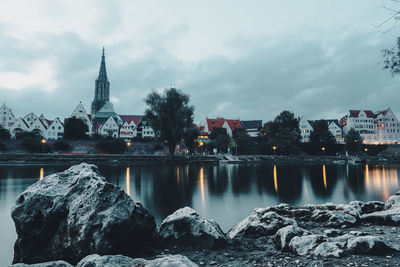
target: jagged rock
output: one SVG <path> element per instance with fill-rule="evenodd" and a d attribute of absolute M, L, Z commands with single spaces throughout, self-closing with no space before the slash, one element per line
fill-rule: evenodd
<path fill-rule="evenodd" d="M 390 196 L 388 200 L 385 202 L 385 206 L 384 209 L 387 210 L 396 208 L 400 208 L 400 191 L 394 195 Z"/>
<path fill-rule="evenodd" d="M 72 265 L 67 262 L 60 260 L 59 261 L 43 262 L 45 263 L 29 264 L 19 263 L 11 265 L 11 267 L 73 267 L 73 265 Z"/>
<path fill-rule="evenodd" d="M 159 257 L 153 260 L 148 262 L 145 266 L 146 267 L 197 267 L 198 265 L 188 259 L 187 257 L 178 254 L 176 255 L 165 255 L 161 257 Z M 139 267 L 141 266 L 136 266 Z"/>
<path fill-rule="evenodd" d="M 289 247 L 289 243 L 293 237 L 297 236 L 301 236 L 309 233 L 305 230 L 301 228 L 294 225 L 289 225 L 278 230 L 274 237 L 274 240 L 278 249 L 287 250 Z"/>
<path fill-rule="evenodd" d="M 357 209 L 360 214 L 365 214 L 384 210 L 385 204 L 384 202 L 378 201 L 370 201 L 366 202 L 358 201 L 351 201 L 349 205 Z"/>
<path fill-rule="evenodd" d="M 82 164 L 74 166 L 63 172 L 50 175 L 30 186 L 19 196 L 12 210 L 12 217 L 14 221 L 18 237 L 14 247 L 14 262 L 34 263 L 62 259 L 74 264 L 87 255 L 95 253 L 104 254 L 113 254 L 124 253 L 127 249 L 134 250 L 145 245 L 152 238 L 155 228 L 154 217 L 140 205 L 136 205 L 132 199 L 119 187 L 107 182 L 99 173 L 96 166 L 83 163 Z"/>
<path fill-rule="evenodd" d="M 345 242 L 323 242 L 316 247 L 313 253 L 313 255 L 317 256 L 326 257 L 340 257 L 344 255 L 345 255 L 345 251 L 343 249 L 344 244 L 345 246 Z"/>
<path fill-rule="evenodd" d="M 351 254 L 374 254 L 378 255 L 382 254 L 386 254 L 397 250 L 397 249 L 388 244 L 383 240 L 379 237 L 375 236 L 369 236 L 357 236 L 349 239 L 347 243 L 347 248 Z"/>
<path fill-rule="evenodd" d="M 294 253 L 301 256 L 304 255 L 311 254 L 317 246 L 326 240 L 326 237 L 325 237 L 321 235 L 317 235 L 313 234 L 313 235 L 300 236 L 296 236 L 292 238 L 289 244 L 289 250 L 290 250 Z"/>
<path fill-rule="evenodd" d="M 311 221 L 325 223 L 325 226 L 330 227 L 340 227 L 344 225 L 354 225 L 358 223 L 360 219 L 360 215 L 357 209 L 350 205 L 336 205 L 327 203 L 329 204 L 316 205 L 310 218 Z"/>
<path fill-rule="evenodd" d="M 285 226 L 292 225 L 297 226 L 297 222 L 293 219 L 284 217 L 277 214 L 276 212 L 270 211 L 267 209 L 258 208 L 247 217 L 240 222 L 231 229 L 230 229 L 228 233 L 229 237 L 233 239 L 240 237 L 254 237 L 268 235 L 272 235 L 276 233 L 279 229 Z"/>
<path fill-rule="evenodd" d="M 147 262 L 147 260 L 139 258 L 135 258 L 135 259 L 125 256 L 121 255 L 107 255 L 101 256 L 97 254 L 93 254 L 87 256 L 77 263 L 76 267 L 103 267 L 126 266 L 144 266 Z"/>
<path fill-rule="evenodd" d="M 229 244 L 229 238 L 221 229 L 219 225 L 215 221 L 206 219 L 197 213 L 196 211 L 189 207 L 185 207 L 176 211 L 165 219 L 164 220 L 159 227 L 157 235 L 161 242 L 176 244 L 181 244 L 194 246 L 217 247 L 225 246 Z"/>
<path fill-rule="evenodd" d="M 333 237 L 341 235 L 343 233 L 339 230 L 335 229 L 327 229 L 323 231 L 324 234 L 329 237 Z"/>

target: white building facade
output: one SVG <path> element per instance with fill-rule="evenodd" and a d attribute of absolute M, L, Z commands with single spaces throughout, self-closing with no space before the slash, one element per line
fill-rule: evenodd
<path fill-rule="evenodd" d="M 10 128 L 17 120 L 12 112 L 12 109 L 10 108 L 4 103 L 0 108 L 0 125 L 4 128 L 8 130 L 10 130 Z"/>

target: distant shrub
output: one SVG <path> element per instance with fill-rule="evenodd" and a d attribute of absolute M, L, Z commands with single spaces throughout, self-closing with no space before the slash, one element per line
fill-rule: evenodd
<path fill-rule="evenodd" d="M 35 132 L 32 132 L 22 131 L 15 134 L 16 139 L 33 138 L 41 138 L 41 135 Z"/>
<path fill-rule="evenodd" d="M 124 152 L 127 148 L 127 146 L 124 140 L 122 139 L 115 139 L 107 138 L 105 139 L 99 140 L 96 145 L 96 147 L 99 151 L 114 154 L 118 154 Z"/>
<path fill-rule="evenodd" d="M 8 130 L 4 128 L 0 125 L 0 140 L 3 139 L 10 139 L 11 136 L 9 130 Z"/>
<path fill-rule="evenodd" d="M 5 144 L 1 143 L 0 144 L 0 151 L 3 152 L 7 150 L 7 148 Z"/>
<path fill-rule="evenodd" d="M 36 137 L 25 137 L 22 142 L 22 147 L 23 145 L 24 149 L 31 153 L 49 152 L 50 150 L 50 148 L 48 144 L 42 144 L 41 141 L 43 139 Z"/>
<path fill-rule="evenodd" d="M 67 151 L 71 148 L 70 147 L 69 143 L 64 140 L 57 140 L 54 144 L 54 150 L 59 151 Z"/>

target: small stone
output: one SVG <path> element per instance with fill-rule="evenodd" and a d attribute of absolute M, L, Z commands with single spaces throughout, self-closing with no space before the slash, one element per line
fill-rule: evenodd
<path fill-rule="evenodd" d="M 200 261 L 199 264 L 201 266 L 203 266 L 207 263 L 204 261 Z"/>
<path fill-rule="evenodd" d="M 216 261 L 212 261 L 208 264 L 212 265 L 216 265 L 218 263 Z"/>
<path fill-rule="evenodd" d="M 392 257 L 393 256 L 387 255 L 386 258 L 391 259 Z"/>
<path fill-rule="evenodd" d="M 229 258 L 230 261 L 234 261 L 235 259 L 232 257 Z"/>
<path fill-rule="evenodd" d="M 341 228 L 343 229 L 347 227 L 346 225 L 342 225 Z"/>
<path fill-rule="evenodd" d="M 224 253 L 224 256 L 227 257 L 229 256 L 229 253 Z"/>
<path fill-rule="evenodd" d="M 295 260 L 295 263 L 298 264 L 300 263 L 300 260 Z"/>
<path fill-rule="evenodd" d="M 165 252 L 169 252 L 169 249 L 164 249 Z"/>

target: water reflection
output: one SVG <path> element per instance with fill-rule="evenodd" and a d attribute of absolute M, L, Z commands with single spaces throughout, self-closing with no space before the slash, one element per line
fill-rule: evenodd
<path fill-rule="evenodd" d="M 126 192 L 130 197 L 130 167 L 127 167 L 126 172 Z"/>
<path fill-rule="evenodd" d="M 39 177 L 40 180 L 43 180 L 44 176 L 44 168 L 42 168 L 44 167 L 40 168 L 40 172 Z"/>
<path fill-rule="evenodd" d="M 274 186 L 275 192 L 279 193 L 278 192 L 278 186 L 277 173 L 277 169 L 275 164 L 273 167 Z"/>
<path fill-rule="evenodd" d="M 366 190 L 369 192 L 376 193 L 380 194 L 382 199 L 387 199 L 391 194 L 391 188 L 398 188 L 398 168 L 381 166 L 373 166 L 369 171 L 369 167 L 366 163 L 365 168 L 364 177 Z"/>
<path fill-rule="evenodd" d="M 201 197 L 202 203 L 204 207 L 205 205 L 205 194 L 204 177 L 204 167 L 201 167 L 199 171 L 199 182 Z"/>
<path fill-rule="evenodd" d="M 136 201 L 140 201 L 155 217 L 157 223 L 176 210 L 185 206 L 192 207 L 208 218 L 216 220 L 225 231 L 249 214 L 256 207 L 262 207 L 278 204 L 283 202 L 296 205 L 328 202 L 339 203 L 347 203 L 353 200 L 367 201 L 372 200 L 384 200 L 399 190 L 399 165 L 281 165 L 257 164 L 237 165 L 233 164 L 209 165 L 205 164 L 171 165 L 167 164 L 149 165 L 132 164 L 127 166 L 112 165 L 108 166 L 99 166 L 100 173 L 111 182 L 122 187 Z M 37 181 L 39 172 L 39 180 L 43 179 L 45 174 L 49 174 L 67 169 L 68 165 L 47 165 L 7 166 L 1 165 L 0 170 L 0 216 L 7 219 L 0 221 L 0 240 L 8 240 L 0 243 L 0 267 L 3 258 L 8 259 L 6 266 L 11 260 L 12 252 L 3 254 L 2 251 L 12 250 L 12 244 L 15 240 L 15 233 L 14 226 L 10 217 L 10 210 L 18 195 L 28 186 Z M 13 233 L 13 236 L 6 236 L 7 233 Z"/>

